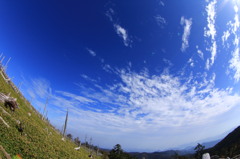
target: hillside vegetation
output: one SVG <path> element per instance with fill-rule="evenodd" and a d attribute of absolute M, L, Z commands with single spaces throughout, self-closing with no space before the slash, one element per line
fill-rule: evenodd
<path fill-rule="evenodd" d="M 210 153 L 210 154 L 214 154 L 219 156 L 222 157 L 233 157 L 240 154 L 240 126 L 235 129 L 235 130 L 230 133 L 221 141 L 217 144 L 211 149 L 209 149 Z"/>
<path fill-rule="evenodd" d="M 3 79 L 2 75 L 0 75 L 0 93 L 7 95 L 10 93 L 10 96 L 16 98 L 20 108 L 13 111 L 2 102 L 0 102 L 0 158 L 10 158 L 5 154 L 8 153 L 12 157 L 13 157 L 19 154 L 22 158 L 26 159 L 39 158 L 44 158 L 51 159 L 49 158 L 78 159 L 88 159 L 89 154 L 85 147 L 81 147 L 79 151 L 74 150 L 75 147 L 77 147 L 74 143 L 69 140 L 62 141 L 62 137 L 60 133 L 52 126 L 46 121 L 41 119 L 41 116 L 21 94 L 16 92 L 11 85 Z M 94 156 L 95 159 L 100 159 L 100 156 Z"/>

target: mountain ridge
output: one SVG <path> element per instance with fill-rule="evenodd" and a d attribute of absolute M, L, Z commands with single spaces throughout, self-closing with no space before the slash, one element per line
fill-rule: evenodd
<path fill-rule="evenodd" d="M 221 157 L 233 157 L 240 154 L 240 126 L 239 126 L 236 128 L 231 132 L 222 140 L 213 147 L 209 149 L 205 150 L 208 151 L 209 151 L 211 155 L 217 155 Z"/>

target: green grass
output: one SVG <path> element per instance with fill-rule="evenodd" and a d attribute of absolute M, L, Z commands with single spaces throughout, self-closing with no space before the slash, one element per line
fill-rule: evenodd
<path fill-rule="evenodd" d="M 39 115 L 36 111 L 30 104 L 27 100 L 13 90 L 11 86 L 5 82 L 0 74 L 0 92 L 6 94 L 11 93 L 11 97 L 17 98 L 17 102 L 19 105 L 20 109 L 16 109 L 14 113 L 8 108 L 4 107 L 4 103 L 0 103 L 0 107 L 1 107 L 11 115 L 6 114 L 1 108 L 0 111 L 0 116 L 7 122 L 10 127 L 8 129 L 0 120 L 0 143 L 11 157 L 15 156 L 16 154 L 20 154 L 23 159 L 42 158 L 53 159 L 57 158 L 66 159 L 89 159 L 88 155 L 89 155 L 85 148 L 83 147 L 78 151 L 74 150 L 74 147 L 78 147 L 74 143 L 68 140 L 64 141 L 61 140 L 61 135 L 48 123 L 42 120 Z M 23 135 L 22 136 L 18 130 L 18 125 L 17 121 L 22 122 L 24 127 Z M 4 158 L 3 152 L 0 152 L 0 157 Z M 95 156 L 95 159 L 100 159 L 100 157 Z M 31 116 L 27 115 L 31 112 Z"/>

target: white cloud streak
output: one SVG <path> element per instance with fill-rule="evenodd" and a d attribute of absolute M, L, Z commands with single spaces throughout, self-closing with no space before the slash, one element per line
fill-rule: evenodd
<path fill-rule="evenodd" d="M 96 56 L 96 52 L 91 49 L 87 48 L 86 49 L 89 53 L 91 56 L 95 57 Z"/>
<path fill-rule="evenodd" d="M 33 88 L 35 89 L 30 89 L 30 87 L 27 91 L 29 92 L 30 97 L 35 98 L 37 97 L 42 98 L 46 98 L 51 94 L 52 90 L 50 86 L 50 83 L 46 80 L 42 78 L 37 78 L 39 79 L 33 79 L 31 80 L 32 84 L 32 88 Z"/>
<path fill-rule="evenodd" d="M 142 130 L 147 131 L 151 129 L 157 129 L 166 126 L 171 127 L 201 124 L 206 122 L 215 116 L 223 113 L 229 110 L 240 102 L 240 97 L 229 92 L 228 89 L 219 89 L 214 87 L 215 73 L 211 78 L 207 79 L 206 76 L 201 77 L 203 82 L 198 82 L 199 79 L 189 78 L 191 79 L 185 82 L 181 82 L 180 77 L 176 77 L 167 73 L 164 73 L 158 76 L 149 76 L 147 70 L 140 73 L 137 73 L 125 70 L 119 70 L 117 74 L 122 81 L 111 86 L 103 87 L 97 84 L 93 87 L 89 88 L 79 85 L 81 91 L 79 95 L 62 91 L 55 91 L 51 96 L 50 104 L 54 104 L 57 108 L 64 109 L 67 107 L 74 110 L 79 113 L 83 113 L 91 115 L 93 113 L 98 122 L 105 122 L 101 125 L 117 125 L 108 129 L 120 128 L 123 131 L 135 131 Z M 109 116 L 113 119 L 118 120 L 117 124 L 114 120 L 108 120 Z M 33 85 L 34 89 L 38 89 L 38 85 Z M 97 107 L 94 105 L 103 105 L 103 107 Z M 51 88 L 45 88 L 44 92 Z M 128 122 L 124 122 L 126 119 Z"/>
<path fill-rule="evenodd" d="M 105 14 L 109 19 L 112 23 L 113 21 L 113 16 L 115 13 L 113 9 L 111 8 L 109 8 L 106 12 L 106 14 Z"/>
<path fill-rule="evenodd" d="M 222 42 L 224 46 L 225 43 L 228 39 L 230 35 L 230 32 L 228 30 L 224 32 L 222 38 Z"/>
<path fill-rule="evenodd" d="M 160 0 L 159 2 L 160 6 L 163 6 L 164 8 L 165 4 L 164 2 Z"/>
<path fill-rule="evenodd" d="M 231 30 L 230 30 L 233 35 L 234 35 L 234 39 L 233 44 L 235 48 L 234 49 L 232 53 L 232 58 L 229 62 L 230 64 L 229 68 L 233 70 L 234 72 L 234 80 L 238 82 L 240 78 L 240 55 L 239 42 L 240 38 L 239 33 L 240 35 L 239 28 L 240 24 L 239 17 L 239 10 L 237 5 L 235 5 L 234 8 L 235 14 L 234 18 L 234 22 L 231 22 L 230 20 L 229 25 L 231 26 Z"/>
<path fill-rule="evenodd" d="M 198 55 L 203 61 L 204 59 L 204 55 L 202 51 L 200 50 L 198 44 L 196 47 Z"/>
<path fill-rule="evenodd" d="M 210 60 L 207 61 L 210 63 L 206 64 L 208 63 L 205 64 L 209 66 L 205 68 L 209 69 L 213 64 L 214 64 L 217 53 L 216 34 L 217 36 L 217 34 L 215 26 L 216 13 L 215 9 L 217 1 L 215 0 L 211 0 L 213 1 L 209 2 L 205 9 L 207 13 L 207 27 L 204 28 L 204 36 L 206 37 L 210 37 L 211 41 L 211 47 L 207 49 L 207 50 L 211 52 L 211 56 Z"/>
<path fill-rule="evenodd" d="M 182 16 L 181 19 L 180 23 L 183 27 L 184 25 L 184 31 L 182 37 L 182 44 L 181 51 L 183 52 L 189 47 L 189 43 L 188 40 L 190 35 L 192 23 L 192 19 L 190 18 L 191 19 L 186 19 L 186 18 Z"/>
<path fill-rule="evenodd" d="M 119 20 L 116 20 L 115 16 L 116 18 L 115 11 L 111 8 L 107 10 L 105 14 L 108 18 L 113 24 L 114 29 L 117 34 L 121 39 L 122 37 L 123 42 L 126 47 L 131 47 L 131 42 L 132 42 L 129 37 L 127 30 L 124 28 L 119 24 Z"/>
<path fill-rule="evenodd" d="M 87 81 L 92 82 L 96 82 L 98 81 L 94 79 L 89 77 L 90 76 L 88 76 L 84 74 L 82 74 L 81 77 Z"/>
<path fill-rule="evenodd" d="M 194 68 L 194 62 L 192 58 L 191 57 L 188 61 L 188 62 L 192 68 L 193 66 Z"/>
<path fill-rule="evenodd" d="M 128 36 L 127 30 L 125 29 L 121 26 L 117 24 L 114 24 L 114 27 L 116 32 L 119 36 L 120 37 L 123 39 L 123 42 L 125 46 L 130 46 L 130 42 L 131 42 Z"/>
<path fill-rule="evenodd" d="M 167 23 L 166 19 L 160 15 L 156 15 L 158 16 L 155 16 L 155 19 L 158 25 L 162 28 L 164 28 L 164 27 Z"/>
<path fill-rule="evenodd" d="M 124 83 L 121 88 L 125 93 L 129 95 L 129 105 L 132 105 L 132 107 L 126 111 L 131 113 L 133 118 L 137 118 L 137 116 L 141 116 L 141 112 L 145 114 L 141 119 L 145 119 L 142 121 L 154 121 L 156 124 L 168 126 L 167 125 L 177 126 L 188 123 L 196 124 L 201 121 L 197 121 L 195 120 L 204 114 L 206 118 L 202 120 L 206 120 L 218 114 L 224 112 L 236 104 L 235 102 L 239 101 L 239 97 L 235 98 L 234 96 L 229 95 L 227 91 L 223 90 L 219 90 L 214 88 L 214 84 L 215 76 L 211 79 L 202 83 L 192 84 L 185 83 L 181 83 L 179 78 L 172 76 L 168 74 L 163 74 L 160 76 L 154 76 L 150 77 L 146 74 L 142 73 L 142 75 L 133 73 L 128 73 L 124 71 L 121 74 L 122 81 Z M 223 99 L 219 98 L 223 98 L 229 103 L 225 103 L 230 107 L 224 107 L 221 103 L 221 107 L 219 101 L 223 102 Z M 232 104 L 231 103 L 231 99 L 236 99 Z M 218 113 L 213 111 L 217 111 L 218 109 Z"/>

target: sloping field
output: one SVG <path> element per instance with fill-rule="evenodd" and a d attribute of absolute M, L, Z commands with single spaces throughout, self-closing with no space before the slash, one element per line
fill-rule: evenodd
<path fill-rule="evenodd" d="M 17 99 L 17 102 L 20 108 L 13 111 L 0 100 L 0 148 L 2 145 L 2 149 L 0 149 L 0 158 L 7 158 L 6 152 L 12 157 L 19 155 L 24 159 L 41 158 L 53 159 L 57 158 L 66 159 L 88 159 L 89 152 L 83 147 L 78 151 L 74 150 L 75 147 L 77 147 L 74 143 L 68 140 L 62 141 L 62 137 L 60 133 L 52 126 L 48 122 L 41 119 L 41 116 L 21 94 L 22 93 L 17 93 L 9 83 L 5 81 L 2 75 L 0 75 L 0 93 Z M 98 157 L 94 156 L 94 158 L 100 158 L 98 155 Z"/>

